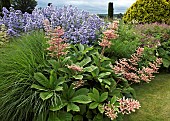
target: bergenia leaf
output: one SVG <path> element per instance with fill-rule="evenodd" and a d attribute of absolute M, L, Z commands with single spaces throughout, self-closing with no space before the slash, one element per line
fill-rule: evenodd
<path fill-rule="evenodd" d="M 95 88 L 93 88 L 93 93 L 97 102 L 100 102 L 99 95 L 99 91 Z"/>
<path fill-rule="evenodd" d="M 31 87 L 32 88 L 42 91 L 43 89 L 43 91 L 47 91 L 45 87 L 39 86 L 41 85 L 32 84 Z"/>
<path fill-rule="evenodd" d="M 100 98 L 100 102 L 101 102 L 105 101 L 108 97 L 108 92 L 105 92 L 101 94 Z"/>
<path fill-rule="evenodd" d="M 117 101 L 117 97 L 115 96 L 114 96 L 111 98 L 111 102 L 109 103 L 113 104 Z"/>
<path fill-rule="evenodd" d="M 78 90 L 74 93 L 74 97 L 80 95 L 87 95 L 89 91 L 90 90 L 86 88 L 82 88 Z"/>
<path fill-rule="evenodd" d="M 60 67 L 60 63 L 53 59 L 47 61 L 52 65 L 52 67 L 56 70 Z"/>
<path fill-rule="evenodd" d="M 83 76 L 81 75 L 75 75 L 77 76 L 73 76 L 73 78 L 81 80 L 82 78 L 83 80 Z"/>
<path fill-rule="evenodd" d="M 42 92 L 41 91 L 40 96 L 43 101 L 48 99 L 52 97 L 53 96 L 53 92 Z"/>
<path fill-rule="evenodd" d="M 112 73 L 110 72 L 107 72 L 99 74 L 99 78 L 104 78 L 106 76 L 110 75 Z"/>
<path fill-rule="evenodd" d="M 52 70 L 50 72 L 50 86 L 51 88 L 55 88 L 54 82 L 55 83 L 57 81 L 57 77 L 55 72 L 56 71 Z"/>
<path fill-rule="evenodd" d="M 51 87 L 50 86 L 50 82 L 49 81 L 42 73 L 38 72 L 34 74 L 34 78 L 43 86 L 47 88 Z"/>
<path fill-rule="evenodd" d="M 82 67 L 86 65 L 90 62 L 91 62 L 91 58 L 90 57 L 86 57 L 88 58 L 83 59 L 78 65 Z"/>
<path fill-rule="evenodd" d="M 77 112 L 81 110 L 80 109 L 79 106 L 78 106 L 73 103 L 69 103 L 67 106 L 67 112 L 72 111 L 70 110 L 75 111 Z"/>
<path fill-rule="evenodd" d="M 81 95 L 74 97 L 70 100 L 73 102 L 85 104 L 87 104 L 91 102 L 91 100 L 88 96 L 84 95 Z"/>
<path fill-rule="evenodd" d="M 100 104 L 97 102 L 93 102 L 89 105 L 89 109 L 94 109 Z"/>

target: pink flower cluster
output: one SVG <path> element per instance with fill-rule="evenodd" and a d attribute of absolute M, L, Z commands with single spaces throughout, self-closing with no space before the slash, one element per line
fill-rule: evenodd
<path fill-rule="evenodd" d="M 109 101 L 108 104 L 104 105 L 105 115 L 107 116 L 112 120 L 116 119 L 117 115 L 117 112 L 115 111 L 115 107 L 112 103 L 111 105 Z"/>
<path fill-rule="evenodd" d="M 83 68 L 77 65 L 69 65 L 71 66 L 67 65 L 66 66 L 70 69 L 71 69 L 75 71 L 82 72 L 83 70 Z"/>
<path fill-rule="evenodd" d="M 110 24 L 109 24 L 108 28 L 114 30 L 118 30 L 118 27 L 119 21 L 114 21 Z"/>
<path fill-rule="evenodd" d="M 109 29 L 103 32 L 104 37 L 101 39 L 103 41 L 99 42 L 99 44 L 102 48 L 103 47 L 102 53 L 101 54 L 103 55 L 105 48 L 106 47 L 110 48 L 111 44 L 112 44 L 110 40 L 112 39 L 116 39 L 118 36 L 116 33 L 117 28 L 118 30 L 118 22 L 114 22 L 116 23 L 112 23 L 109 28 Z"/>
<path fill-rule="evenodd" d="M 160 66 L 162 63 L 162 59 L 161 58 L 157 58 L 156 61 L 152 62 L 154 63 L 149 63 L 149 67 L 143 67 L 141 71 L 140 69 L 138 72 L 140 79 L 141 80 L 147 82 L 147 83 L 151 81 L 151 79 L 153 79 L 154 78 L 153 73 L 158 73 L 158 70 Z"/>
<path fill-rule="evenodd" d="M 140 101 L 135 100 L 131 98 L 130 99 L 128 98 L 125 99 L 125 97 L 122 98 L 117 100 L 117 101 L 119 104 L 118 106 L 114 106 L 114 104 L 110 104 L 110 102 L 109 102 L 103 106 L 105 113 L 105 115 L 111 119 L 112 120 L 116 119 L 117 118 L 119 113 L 122 113 L 123 115 L 126 114 L 130 114 L 131 112 L 135 112 L 135 110 L 140 108 L 141 106 L 139 102 Z"/>
<path fill-rule="evenodd" d="M 132 54 L 130 59 L 122 58 L 124 59 L 119 59 L 119 61 L 116 61 L 116 65 L 113 68 L 113 69 L 115 73 L 116 74 L 120 74 L 125 78 L 130 81 L 137 83 L 139 83 L 141 80 L 147 82 L 151 81 L 151 80 L 154 76 L 153 77 L 153 73 L 157 73 L 158 70 L 162 62 L 162 59 L 161 58 L 157 58 L 155 62 L 154 60 L 153 63 L 149 63 L 149 66 L 147 67 L 142 67 L 142 69 L 138 68 L 138 63 L 141 59 L 141 57 L 144 51 L 144 48 L 138 48 L 136 52 L 137 53 Z"/>
<path fill-rule="evenodd" d="M 135 112 L 135 109 L 139 109 L 141 107 L 139 101 L 132 99 L 127 99 L 129 98 L 125 99 L 125 97 L 123 97 L 123 98 L 118 100 L 119 104 L 119 113 L 126 114 L 130 114 L 131 112 Z"/>
<path fill-rule="evenodd" d="M 78 80 L 80 81 L 77 81 L 73 83 L 74 87 L 73 89 L 79 88 L 80 87 L 84 85 L 85 81 L 82 80 Z"/>
<path fill-rule="evenodd" d="M 49 21 L 47 20 L 45 20 L 44 23 L 46 34 L 48 39 L 49 38 L 51 39 L 48 41 L 48 45 L 49 43 L 50 47 L 46 49 L 50 51 L 50 53 L 49 53 L 51 57 L 55 57 L 60 58 L 61 55 L 65 55 L 68 53 L 65 51 L 66 49 L 69 45 L 70 44 L 64 43 L 65 40 L 60 37 L 63 35 L 64 35 L 64 31 L 61 27 L 57 27 L 53 29 L 51 26 Z"/>

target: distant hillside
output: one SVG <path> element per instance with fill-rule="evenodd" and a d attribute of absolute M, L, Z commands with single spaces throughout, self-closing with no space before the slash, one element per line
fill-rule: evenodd
<path fill-rule="evenodd" d="M 124 14 L 120 13 L 119 14 L 115 14 L 113 15 L 115 19 L 116 18 L 120 18 L 121 19 L 122 18 Z M 101 18 L 107 18 L 108 14 L 96 14 Z"/>

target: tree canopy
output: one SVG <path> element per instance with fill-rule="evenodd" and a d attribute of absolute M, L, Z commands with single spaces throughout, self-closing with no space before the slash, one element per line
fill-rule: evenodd
<path fill-rule="evenodd" d="M 15 9 L 21 10 L 23 13 L 26 12 L 31 13 L 33 11 L 37 4 L 37 1 L 35 0 L 11 0 L 11 6 Z"/>

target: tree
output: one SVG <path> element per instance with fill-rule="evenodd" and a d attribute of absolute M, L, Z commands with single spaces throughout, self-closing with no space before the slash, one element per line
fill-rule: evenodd
<path fill-rule="evenodd" d="M 11 8 L 11 4 L 10 1 L 12 0 L 0 0 L 0 6 L 2 7 L 6 7 L 8 10 L 10 6 Z"/>
<path fill-rule="evenodd" d="M 113 19 L 113 2 L 109 2 L 108 7 L 108 17 L 109 19 Z"/>
<path fill-rule="evenodd" d="M 157 22 L 162 23 L 167 22 L 170 18 L 170 2 L 166 2 L 170 0 L 138 0 L 125 12 L 127 13 L 125 13 L 123 18 L 124 22 L 132 22 L 134 21 L 140 23 L 152 23 Z"/>
<path fill-rule="evenodd" d="M 32 13 L 32 12 L 37 4 L 37 1 L 35 0 L 12 0 L 12 7 L 15 9 L 20 10 L 24 13 L 25 12 Z"/>
<path fill-rule="evenodd" d="M 0 0 L 0 16 L 2 16 L 2 8 L 5 7 L 9 10 L 9 9 L 11 6 L 11 2 L 10 1 L 12 0 Z"/>

